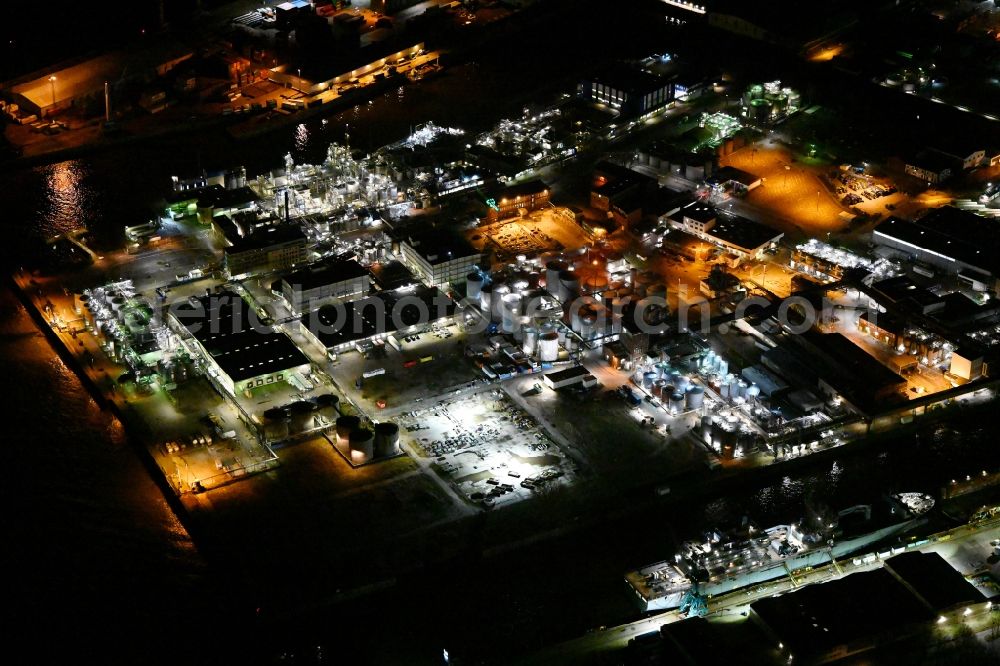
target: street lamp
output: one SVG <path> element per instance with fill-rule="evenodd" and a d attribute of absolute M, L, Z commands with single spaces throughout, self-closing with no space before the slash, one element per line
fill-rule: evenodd
<path fill-rule="evenodd" d="M 56 104 L 56 100 L 55 83 L 57 79 L 56 75 L 52 75 L 47 79 L 50 83 L 51 90 L 52 96 L 52 104 L 54 108 Z"/>

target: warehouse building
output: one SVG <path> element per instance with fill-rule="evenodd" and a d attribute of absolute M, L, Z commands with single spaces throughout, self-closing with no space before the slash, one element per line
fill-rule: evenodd
<path fill-rule="evenodd" d="M 310 310 L 323 301 L 335 298 L 344 299 L 367 294 L 370 288 L 370 276 L 367 270 L 355 260 L 322 262 L 291 273 L 282 278 L 280 284 L 282 295 L 293 311 L 300 313 Z"/>
<path fill-rule="evenodd" d="M 740 258 L 762 258 L 764 250 L 775 245 L 782 238 L 783 233 L 762 224 L 740 217 L 719 214 L 717 210 L 702 202 L 695 200 L 662 216 L 661 220 L 667 221 L 671 226 L 691 234 L 733 254 Z"/>
<path fill-rule="evenodd" d="M 549 204 L 550 196 L 548 187 L 543 181 L 536 179 L 527 182 L 509 186 L 492 198 L 493 205 L 488 209 L 487 220 L 491 222 L 531 212 Z"/>
<path fill-rule="evenodd" d="M 673 101 L 673 84 L 668 78 L 626 65 L 618 65 L 581 82 L 578 86 L 578 96 L 586 100 L 604 104 L 618 111 L 625 117 L 640 118 L 648 116 L 666 107 Z"/>
<path fill-rule="evenodd" d="M 575 366 L 570 368 L 549 373 L 544 376 L 544 381 L 547 386 L 552 389 L 558 389 L 579 384 L 585 387 L 590 387 L 597 384 L 597 379 L 583 366 Z"/>
<path fill-rule="evenodd" d="M 286 335 L 262 324 L 246 302 L 236 293 L 225 292 L 203 296 L 171 310 L 173 326 L 193 353 L 204 359 L 210 376 L 230 394 L 284 381 L 290 381 L 294 372 L 305 376 L 309 371 L 309 361 Z"/>
<path fill-rule="evenodd" d="M 1000 273 L 1000 230 L 994 222 L 970 212 L 947 206 L 933 210 L 917 220 L 909 221 L 893 216 L 881 224 L 873 231 L 873 240 L 876 244 L 903 254 L 910 258 L 941 269 L 957 276 L 971 288 L 980 291 L 997 291 L 997 277 Z"/>
<path fill-rule="evenodd" d="M 412 333 L 454 316 L 456 304 L 443 292 L 436 288 L 419 287 L 414 290 L 408 289 L 381 292 L 352 302 L 321 306 L 317 309 L 302 316 L 300 320 L 302 334 L 333 354 L 342 353 L 358 348 L 366 342 L 384 340 L 394 333 Z"/>

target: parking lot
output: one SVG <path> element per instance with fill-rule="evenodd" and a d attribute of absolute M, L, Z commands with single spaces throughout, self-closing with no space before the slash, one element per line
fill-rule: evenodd
<path fill-rule="evenodd" d="M 418 455 L 433 460 L 435 469 L 448 479 L 463 497 L 484 507 L 498 506 L 526 499 L 553 486 L 571 483 L 576 474 L 575 465 L 541 428 L 535 419 L 511 401 L 506 393 L 498 389 L 487 388 L 476 393 L 409 412 L 398 420 L 406 429 Z"/>

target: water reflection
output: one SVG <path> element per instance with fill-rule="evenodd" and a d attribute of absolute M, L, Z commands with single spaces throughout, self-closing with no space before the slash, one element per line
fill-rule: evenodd
<path fill-rule="evenodd" d="M 83 163 L 77 160 L 73 160 L 45 166 L 39 168 L 44 184 L 44 193 L 39 213 L 48 234 L 64 233 L 86 223 L 88 197 L 83 183 L 88 174 Z"/>

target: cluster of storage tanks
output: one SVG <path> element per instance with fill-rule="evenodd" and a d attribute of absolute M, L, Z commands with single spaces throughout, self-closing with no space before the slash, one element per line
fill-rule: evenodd
<path fill-rule="evenodd" d="M 262 414 L 262 422 L 264 435 L 267 440 L 273 442 L 283 440 L 293 435 L 308 431 L 316 427 L 316 417 L 321 416 L 330 422 L 334 421 L 340 413 L 339 398 L 332 394 L 325 394 L 316 397 L 314 401 L 303 400 L 291 403 L 282 407 L 277 407 L 269 409 Z"/>
<path fill-rule="evenodd" d="M 667 364 L 657 364 L 646 369 L 638 371 L 634 379 L 647 393 L 659 399 L 670 412 L 675 414 L 700 409 L 704 404 L 705 390 L 703 386 L 693 383 L 689 375 Z"/>
<path fill-rule="evenodd" d="M 88 329 L 92 330 L 104 340 L 109 348 L 109 353 L 113 356 L 120 351 L 119 346 L 127 335 L 133 342 L 144 345 L 153 342 L 155 337 L 152 328 L 158 321 L 156 313 L 143 303 L 141 308 L 130 307 L 132 303 L 131 298 L 123 291 L 114 287 L 96 289 L 83 293 L 75 293 L 73 299 L 74 311 L 83 318 Z M 112 334 L 113 330 L 117 331 L 119 340 Z"/>
<path fill-rule="evenodd" d="M 561 256 L 544 261 L 526 259 L 522 256 L 503 274 L 488 276 L 478 272 L 470 273 L 466 279 L 466 296 L 469 301 L 478 305 L 482 313 L 522 344 L 526 354 L 542 356 L 542 361 L 554 360 L 559 345 L 570 346 L 578 338 L 589 342 L 620 333 L 622 328 L 621 313 L 630 300 L 650 299 L 650 303 L 663 303 L 649 309 L 663 316 L 668 314 L 666 306 L 667 288 L 658 274 L 653 271 L 624 273 L 627 265 L 623 257 L 616 253 L 599 253 L 593 261 L 590 253 L 579 252 L 567 257 Z M 562 304 L 564 322 L 575 335 L 567 342 L 564 327 L 549 325 L 561 315 L 558 309 L 538 315 L 538 297 L 550 297 L 543 302 Z"/>
<path fill-rule="evenodd" d="M 366 463 L 376 459 L 391 457 L 399 454 L 399 428 L 397 424 L 390 422 L 375 423 L 372 429 L 363 427 L 360 417 L 352 415 L 343 415 L 336 419 L 336 440 L 338 448 L 348 456 L 353 464 L 357 465 Z"/>
<path fill-rule="evenodd" d="M 743 95 L 742 102 L 747 117 L 752 125 L 762 125 L 779 119 L 801 106 L 801 98 L 798 92 L 786 87 L 782 88 L 778 82 L 764 84 L 756 84 L 749 86 Z"/>
<path fill-rule="evenodd" d="M 735 456 L 742 431 L 739 415 L 732 411 L 724 410 L 716 416 L 706 415 L 702 417 L 700 428 L 702 436 L 705 442 L 719 451 L 722 457 L 731 459 Z"/>

